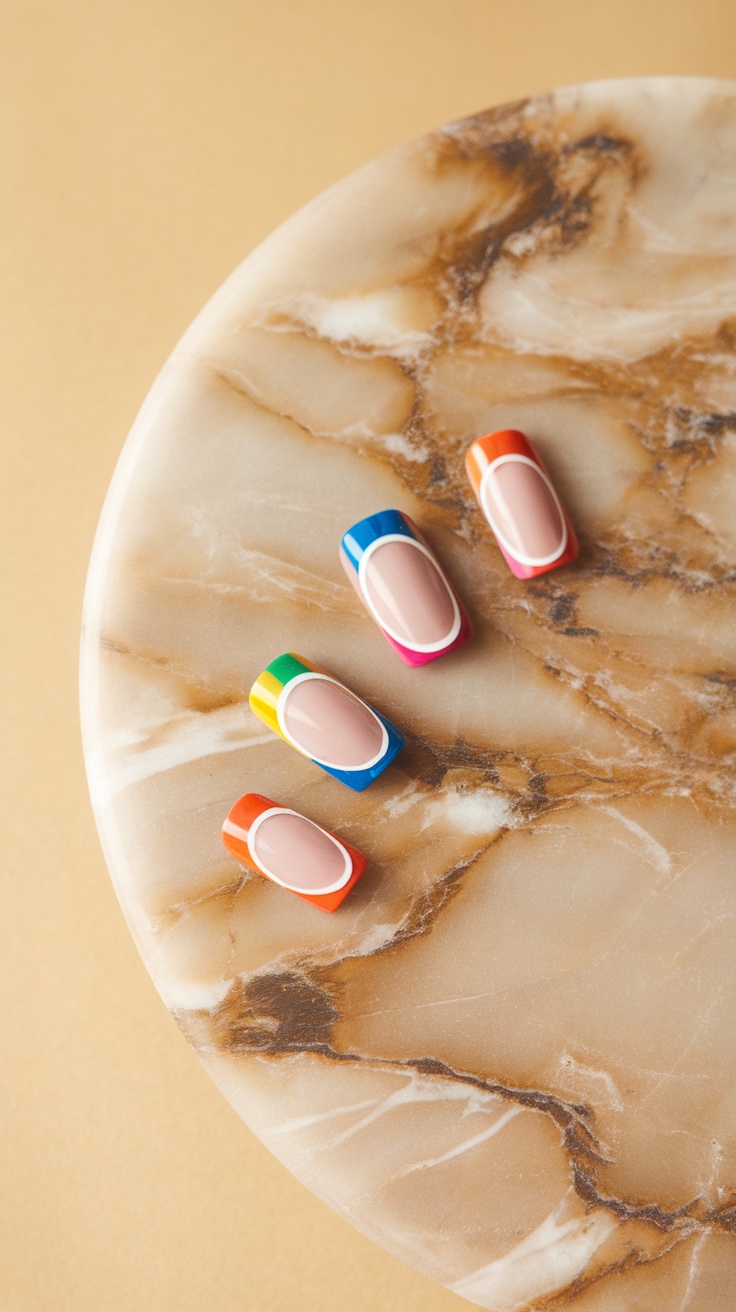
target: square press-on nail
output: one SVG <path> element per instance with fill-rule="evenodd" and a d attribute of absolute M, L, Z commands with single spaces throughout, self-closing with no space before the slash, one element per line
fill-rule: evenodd
<path fill-rule="evenodd" d="M 367 863 L 362 853 L 306 817 L 259 794 L 249 793 L 240 798 L 233 806 L 223 824 L 221 837 L 225 846 L 239 862 L 323 910 L 330 912 L 335 911 L 363 874 Z"/>
<path fill-rule="evenodd" d="M 434 554 L 412 520 L 401 511 L 389 509 L 368 516 L 351 527 L 343 536 L 340 549 L 341 562 L 356 592 L 391 645 L 405 664 L 415 666 L 426 664 L 460 647 L 472 633 L 469 618 Z"/>
<path fill-rule="evenodd" d="M 382 774 L 404 745 L 404 737 L 395 726 L 328 673 L 297 654 L 286 653 L 272 661 L 254 683 L 249 697 L 251 709 L 276 733 L 327 772 L 356 791 L 361 791 Z"/>
<path fill-rule="evenodd" d="M 518 430 L 502 430 L 475 440 L 466 455 L 466 469 L 479 503 L 512 573 L 522 579 L 532 578 L 572 562 L 579 555 L 577 538 L 542 460 L 526 436 Z"/>

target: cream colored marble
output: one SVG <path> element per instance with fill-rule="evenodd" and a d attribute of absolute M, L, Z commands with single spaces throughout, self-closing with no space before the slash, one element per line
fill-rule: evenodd
<path fill-rule="evenodd" d="M 122 904 L 154 981 L 219 1085 L 257 1135 L 312 1189 L 390 1251 L 492 1312 L 732 1312 L 736 1307 L 736 784 L 736 83 L 659 80 L 594 84 L 480 114 L 389 155 L 317 200 L 257 250 L 213 299 L 167 364 L 130 436 L 103 515 L 87 596 L 82 679 L 87 761 L 100 830 Z M 355 518 L 394 503 L 418 519 L 474 616 L 477 637 L 462 651 L 417 671 L 402 668 L 359 604 L 337 563 L 338 537 Z M 408 733 L 407 751 L 365 795 L 353 794 L 268 734 L 247 708 L 247 689 L 265 662 L 286 648 L 305 652 L 388 713 Z M 512 578 L 489 535 L 462 471 L 463 450 L 476 435 L 507 424 L 523 428 L 541 446 L 582 540 L 579 564 L 527 585 Z M 219 826 L 234 797 L 255 788 L 325 823 L 369 854 L 370 870 L 338 915 L 328 917 L 237 866 L 220 845 Z"/>

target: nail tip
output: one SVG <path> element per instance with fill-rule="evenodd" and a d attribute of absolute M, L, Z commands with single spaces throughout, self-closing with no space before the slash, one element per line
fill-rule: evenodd
<path fill-rule="evenodd" d="M 464 616 L 460 631 L 454 641 L 438 651 L 423 653 L 404 647 L 383 630 L 383 635 L 404 665 L 409 668 L 420 668 L 451 654 L 466 644 L 472 636 L 473 630 L 469 620 Z"/>

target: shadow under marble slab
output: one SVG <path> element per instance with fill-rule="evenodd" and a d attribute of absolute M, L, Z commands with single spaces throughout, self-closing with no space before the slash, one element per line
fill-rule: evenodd
<path fill-rule="evenodd" d="M 284 226 L 237 270 L 194 324 L 156 382 L 124 451 L 103 515 L 90 572 L 83 639 L 82 702 L 90 785 L 112 878 L 154 982 L 219 1086 L 265 1144 L 318 1195 L 390 1251 L 491 1312 L 736 1312 L 736 84 L 692 78 L 594 83 L 490 110 L 431 134 L 350 176 Z M 419 522 L 472 614 L 476 637 L 463 649 L 418 671 L 401 667 L 360 605 L 338 565 L 337 543 L 348 524 L 392 504 Z M 273 656 L 288 647 L 327 667 L 407 731 L 407 750 L 368 792 L 356 796 L 275 739 L 247 709 L 249 685 Z M 582 541 L 578 563 L 527 584 L 512 578 L 483 521 L 462 467 L 465 448 L 477 435 L 506 425 L 525 429 L 540 448 Z M 220 845 L 219 827 L 234 798 L 250 789 L 277 798 L 337 832 L 369 856 L 369 869 L 340 912 L 330 918 L 239 867 Z"/>

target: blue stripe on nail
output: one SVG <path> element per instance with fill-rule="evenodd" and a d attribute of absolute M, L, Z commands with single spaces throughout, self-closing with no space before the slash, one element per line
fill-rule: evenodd
<path fill-rule="evenodd" d="M 394 509 L 388 509 L 369 516 L 355 524 L 344 534 L 341 544 L 352 565 L 357 571 L 364 551 L 375 541 L 385 536 L 399 534 L 416 541 L 416 536 L 412 531 L 402 513 Z"/>
<path fill-rule="evenodd" d="M 355 791 L 363 791 L 376 779 L 381 775 L 402 749 L 405 744 L 404 734 L 387 718 L 371 707 L 387 731 L 388 741 L 385 753 L 374 765 L 367 769 L 343 770 L 314 761 L 323 770 Z"/>

